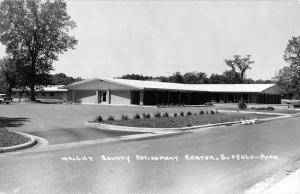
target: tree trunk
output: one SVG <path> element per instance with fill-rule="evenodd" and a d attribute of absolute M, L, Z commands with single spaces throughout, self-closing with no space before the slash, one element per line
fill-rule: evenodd
<path fill-rule="evenodd" d="M 35 85 L 33 82 L 30 86 L 30 99 L 31 101 L 35 101 Z"/>

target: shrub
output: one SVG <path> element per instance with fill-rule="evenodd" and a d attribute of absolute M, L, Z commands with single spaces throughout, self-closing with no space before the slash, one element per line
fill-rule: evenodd
<path fill-rule="evenodd" d="M 140 119 L 140 115 L 137 113 L 136 113 L 133 118 L 134 119 Z"/>
<path fill-rule="evenodd" d="M 205 114 L 204 113 L 204 111 L 202 110 L 198 113 L 201 115 Z"/>
<path fill-rule="evenodd" d="M 114 116 L 110 115 L 107 119 L 109 121 L 114 121 Z"/>
<path fill-rule="evenodd" d="M 211 114 L 215 114 L 215 111 L 213 110 L 211 110 Z"/>
<path fill-rule="evenodd" d="M 240 100 L 238 103 L 238 108 L 241 109 L 246 109 L 247 107 L 247 105 L 245 101 L 244 100 Z"/>
<path fill-rule="evenodd" d="M 191 127 L 193 125 L 189 123 L 190 124 L 186 124 L 187 127 Z"/>
<path fill-rule="evenodd" d="M 191 116 L 192 114 L 189 110 L 187 113 L 187 116 Z"/>
<path fill-rule="evenodd" d="M 161 118 L 161 114 L 162 113 L 158 112 L 154 114 L 154 117 L 157 118 Z"/>
<path fill-rule="evenodd" d="M 185 106 L 184 102 L 183 104 L 182 102 L 182 106 Z"/>
<path fill-rule="evenodd" d="M 163 115 L 163 117 L 169 117 L 169 115 L 166 111 Z"/>
<path fill-rule="evenodd" d="M 171 103 L 170 106 L 174 106 L 174 103 Z"/>
<path fill-rule="evenodd" d="M 205 113 L 208 114 L 209 114 L 209 111 L 207 109 Z"/>
<path fill-rule="evenodd" d="M 174 117 L 177 117 L 177 113 L 174 113 Z"/>
<path fill-rule="evenodd" d="M 102 116 L 99 115 L 99 116 L 95 118 L 95 121 L 98 122 L 102 122 L 103 120 Z"/>
<path fill-rule="evenodd" d="M 150 114 L 143 113 L 143 118 L 150 118 L 151 117 Z"/>
<path fill-rule="evenodd" d="M 207 102 L 203 104 L 206 106 L 213 106 L 213 103 L 211 102 Z"/>
<path fill-rule="evenodd" d="M 270 111 L 274 111 L 276 109 L 273 107 L 267 107 L 266 110 Z"/>
<path fill-rule="evenodd" d="M 180 112 L 180 116 L 184 116 L 184 112 Z"/>
<path fill-rule="evenodd" d="M 128 116 L 126 115 L 122 115 L 121 118 L 121 120 L 128 120 Z"/>

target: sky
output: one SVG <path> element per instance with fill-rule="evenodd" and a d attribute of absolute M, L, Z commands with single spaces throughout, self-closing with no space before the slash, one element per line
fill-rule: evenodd
<path fill-rule="evenodd" d="M 231 59 L 235 55 L 245 56 L 250 54 L 255 62 L 247 73 L 248 77 L 254 79 L 271 79 L 276 71 L 288 64 L 283 59 L 283 54 L 289 39 L 293 36 L 300 36 L 300 2 L 296 0 L 252 1 L 233 1 L 229 0 L 207 1 L 196 0 L 156 1 L 131 0 L 126 1 L 92 0 L 87 1 L 81 0 L 68 0 L 67 5 L 68 13 L 78 26 L 70 34 L 75 35 L 79 42 L 74 50 L 70 50 L 59 56 L 59 60 L 53 63 L 55 73 L 63 72 L 70 76 L 87 78 L 102 77 L 115 77 L 130 73 L 156 76 L 163 75 L 167 76 L 178 71 L 184 73 L 193 71 L 204 72 L 209 75 L 213 73 L 221 73 L 230 68 L 225 64 L 224 59 Z M 0 46 L 0 56 L 4 54 L 5 47 Z"/>

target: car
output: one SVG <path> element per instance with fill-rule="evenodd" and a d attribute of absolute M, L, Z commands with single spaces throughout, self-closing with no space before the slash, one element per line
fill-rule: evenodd
<path fill-rule="evenodd" d="M 0 104 L 4 103 L 7 104 L 14 102 L 12 101 L 14 100 L 10 97 L 9 97 L 5 94 L 0 94 Z"/>

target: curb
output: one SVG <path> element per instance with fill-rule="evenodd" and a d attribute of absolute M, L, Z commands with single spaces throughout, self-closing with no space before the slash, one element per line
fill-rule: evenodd
<path fill-rule="evenodd" d="M 238 124 L 242 124 L 242 121 L 234 121 L 211 124 L 200 125 L 188 127 L 172 128 L 154 128 L 136 127 L 132 127 L 116 125 L 112 125 L 100 123 L 98 123 L 91 121 L 86 121 L 84 124 L 87 126 L 97 128 L 101 130 L 110 131 L 130 132 L 145 133 L 152 133 L 161 134 L 176 133 L 195 129 L 208 128 L 222 126 L 228 126 Z M 275 114 L 278 115 L 277 117 L 272 117 L 260 119 L 255 120 L 256 123 L 259 123 L 274 120 L 292 117 L 291 115 L 281 114 Z M 274 114 L 270 113 L 273 115 L 275 115 Z"/>
<path fill-rule="evenodd" d="M 4 147 L 0 148 L 0 153 L 10 152 L 19 150 L 28 148 L 33 146 L 37 143 L 36 139 L 32 136 L 24 133 L 14 131 L 14 132 L 27 137 L 28 139 L 29 137 L 29 141 L 25 143 L 21 144 L 8 147 Z"/>

